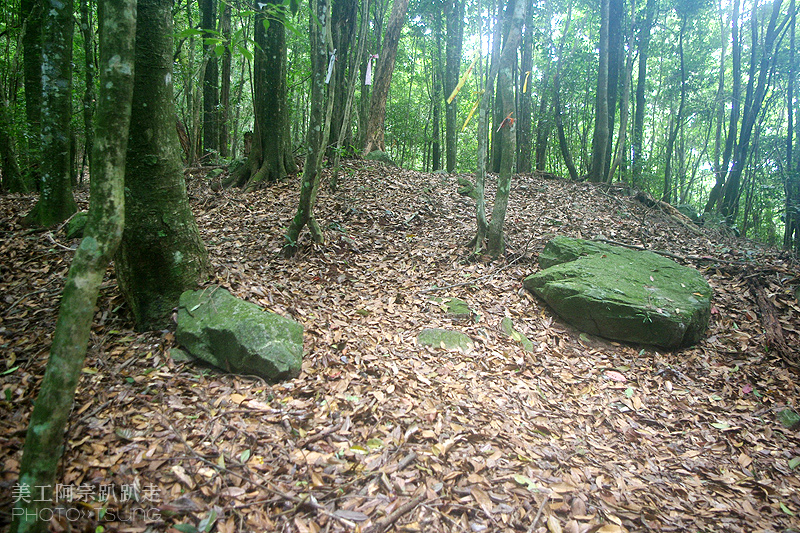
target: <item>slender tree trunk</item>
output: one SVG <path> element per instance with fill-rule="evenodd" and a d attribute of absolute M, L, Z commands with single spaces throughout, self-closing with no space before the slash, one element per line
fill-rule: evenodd
<path fill-rule="evenodd" d="M 449 96 L 458 84 L 462 57 L 464 21 L 464 0 L 445 0 L 444 5 L 446 25 L 446 49 L 444 91 L 445 98 Z M 445 168 L 449 174 L 455 171 L 456 164 L 458 127 L 457 120 L 457 102 L 455 100 L 445 107 L 445 153 L 446 163 Z"/>
<path fill-rule="evenodd" d="M 358 16 L 358 0 L 337 0 L 332 3 L 331 10 L 331 30 L 333 42 L 333 48 L 336 52 L 335 67 L 331 81 L 333 105 L 329 139 L 326 139 L 326 151 L 329 159 L 333 159 L 341 128 L 345 129 L 343 141 L 347 138 L 349 127 L 349 121 L 344 123 L 344 114 L 349 94 L 348 90 L 350 85 L 348 76 L 348 66 L 351 72 L 356 72 L 359 63 L 353 63 L 350 52 L 356 35 Z"/>
<path fill-rule="evenodd" d="M 94 43 L 94 27 L 89 0 L 81 0 L 80 9 L 80 26 L 83 39 L 85 78 L 85 89 L 83 101 L 83 112 L 85 136 L 84 156 L 91 169 L 91 155 L 93 151 L 93 118 L 95 106 L 95 78 Z M 81 168 L 81 181 L 83 172 Z"/>
<path fill-rule="evenodd" d="M 205 69 L 203 79 L 203 159 L 207 162 L 213 162 L 215 158 L 215 152 L 218 152 L 219 132 L 218 121 L 219 92 L 218 79 L 218 63 L 213 44 L 205 43 L 204 48 Z M 205 38 L 215 37 L 215 34 L 208 31 L 216 31 L 217 13 L 217 0 L 200 0 L 200 4 L 202 20 L 202 28 L 206 31 Z"/>
<path fill-rule="evenodd" d="M 478 230 L 474 244 L 476 254 L 482 250 L 484 234 L 488 239 L 487 253 L 496 258 L 504 252 L 505 245 L 503 229 L 516 151 L 516 133 L 514 129 L 514 121 L 508 120 L 499 124 L 495 134 L 503 135 L 503 151 L 501 155 L 501 164 L 491 221 L 487 227 L 485 214 L 480 211 L 485 210 L 485 158 L 486 136 L 486 110 L 488 110 L 488 100 L 493 92 L 494 79 L 498 77 L 503 108 L 506 118 L 515 109 L 515 101 L 513 87 L 513 75 L 512 71 L 520 41 L 525 8 L 523 1 L 516 1 L 513 6 L 513 11 L 508 14 L 509 30 L 498 58 L 493 58 L 486 89 L 481 104 L 483 125 L 479 127 L 479 157 L 476 183 L 478 218 Z"/>
<path fill-rule="evenodd" d="M 348 82 L 346 95 L 346 99 L 342 115 L 342 122 L 333 152 L 333 159 L 332 163 L 333 171 L 331 176 L 330 187 L 335 192 L 338 187 L 338 179 L 340 168 L 341 151 L 350 121 L 355 90 L 355 84 L 358 78 L 357 76 L 351 75 Z M 351 72 L 356 73 L 360 66 L 366 47 L 367 30 L 369 27 L 369 0 L 362 0 L 361 25 L 359 29 L 358 45 L 356 57 L 352 64 Z"/>
<path fill-rule="evenodd" d="M 57 467 L 63 453 L 64 433 L 84 361 L 99 288 L 109 262 L 120 241 L 124 217 L 124 175 L 127 134 L 130 117 L 133 79 L 136 9 L 135 0 L 101 0 L 99 5 L 100 33 L 100 86 L 97 110 L 89 214 L 84 238 L 76 251 L 65 285 L 47 367 L 29 424 L 20 467 L 19 486 L 47 487 L 44 497 L 15 503 L 14 521 L 10 530 L 15 533 L 43 533 L 49 530 L 49 522 L 41 519 L 40 511 L 54 505 L 52 501 Z"/>
<path fill-rule="evenodd" d="M 731 224 L 735 219 L 738 209 L 738 201 L 740 194 L 740 183 L 744 165 L 748 157 L 751 136 L 765 97 L 768 87 L 768 77 L 771 65 L 776 59 L 774 49 L 778 35 L 777 26 L 778 17 L 780 13 L 781 0 L 774 0 L 772 12 L 763 41 L 758 71 L 757 82 L 754 84 L 757 49 L 757 42 L 755 34 L 756 21 L 756 12 L 754 8 L 751 17 L 753 28 L 753 41 L 752 50 L 751 73 L 746 93 L 744 110 L 741 130 L 732 166 L 722 191 L 722 202 L 720 206 L 720 212 Z"/>
<path fill-rule="evenodd" d="M 285 257 L 291 257 L 297 252 L 300 233 L 307 224 L 314 242 L 321 243 L 325 239 L 313 213 L 319 187 L 321 165 L 325 150 L 325 143 L 328 138 L 332 107 L 332 96 L 330 92 L 330 86 L 325 83 L 328 63 L 330 35 L 330 6 L 327 0 L 312 0 L 309 26 L 312 67 L 311 100 L 311 108 L 307 140 L 307 149 L 302 179 L 298 209 L 287 231 L 284 251 Z"/>
<path fill-rule="evenodd" d="M 12 115 L 5 97 L 5 91 L 0 83 L 0 172 L 2 179 L 0 185 L 0 189 L 5 191 L 12 192 L 26 193 L 30 192 L 22 174 L 19 164 L 15 141 L 11 133 L 11 117 Z"/>
<path fill-rule="evenodd" d="M 595 127 L 593 136 L 591 166 L 589 174 L 589 180 L 595 182 L 605 182 L 605 176 L 604 172 L 606 168 L 605 162 L 607 154 L 607 147 L 609 140 L 608 78 L 609 48 L 609 0 L 601 0 L 601 25 L 599 47 L 599 56 L 597 86 L 595 101 L 596 105 Z"/>
<path fill-rule="evenodd" d="M 620 98 L 620 79 L 624 66 L 624 51 L 623 46 L 622 23 L 625 15 L 624 0 L 609 0 L 609 17 L 608 21 L 609 33 L 608 72 L 608 87 L 607 91 L 608 105 L 608 119 L 609 123 L 608 132 L 609 137 L 606 144 L 606 154 L 604 160 L 605 167 L 603 171 L 604 181 L 611 181 L 610 169 L 612 157 L 612 149 L 614 145 L 613 138 L 615 127 L 617 104 Z"/>
<path fill-rule="evenodd" d="M 647 0 L 645 11 L 645 17 L 640 31 L 639 42 L 638 73 L 635 100 L 635 109 L 632 140 L 631 144 L 632 156 L 632 180 L 634 185 L 640 185 L 642 181 L 643 155 L 642 151 L 645 113 L 645 96 L 647 81 L 647 62 L 649 54 L 649 46 L 652 26 L 656 8 L 656 0 Z"/>
<path fill-rule="evenodd" d="M 742 50 L 739 38 L 739 20 L 740 0 L 733 0 L 733 13 L 731 21 L 732 59 L 732 82 L 731 111 L 722 162 L 716 175 L 716 180 L 704 209 L 704 213 L 712 211 L 719 200 L 729 171 L 730 158 L 733 152 L 741 110 L 741 56 Z"/>
<path fill-rule="evenodd" d="M 116 256 L 116 271 L 121 291 L 132 311 L 138 331 L 165 328 L 182 292 L 195 286 L 208 272 L 207 254 L 188 201 L 179 152 L 179 143 L 176 130 L 172 80 L 172 0 L 139 0 L 136 39 L 136 61 L 131 123 L 125 173 L 126 205 L 126 222 L 122 241 Z"/>
<path fill-rule="evenodd" d="M 793 145 L 795 124 L 793 120 L 794 116 L 794 99 L 798 97 L 794 83 L 794 79 L 798 71 L 796 61 L 796 5 L 795 0 L 791 0 L 789 10 L 791 15 L 790 26 L 790 50 L 788 76 L 789 82 L 787 88 L 787 111 L 788 119 L 787 132 L 785 193 L 786 197 L 785 206 L 785 226 L 783 242 L 784 249 L 793 250 L 795 254 L 800 255 L 800 156 L 795 164 L 793 156 L 794 149 Z"/>
<path fill-rule="evenodd" d="M 68 219 L 77 209 L 72 190 L 71 176 L 72 164 L 70 156 L 70 124 L 72 113 L 72 94 L 73 4 L 72 0 L 46 0 L 43 27 L 42 59 L 41 142 L 42 153 L 48 155 L 41 160 L 42 171 L 39 200 L 24 221 L 31 225 L 49 227 Z"/>
<path fill-rule="evenodd" d="M 554 110 L 557 133 L 560 149 L 566 166 L 572 180 L 578 180 L 578 173 L 572 158 L 567 141 L 563 121 L 561 101 L 560 97 L 561 75 L 563 60 L 563 51 L 565 46 L 571 23 L 572 7 L 572 3 L 570 2 L 567 13 L 567 17 L 558 52 L 558 58 L 554 80 Z"/>
<path fill-rule="evenodd" d="M 672 202 L 674 185 L 672 177 L 672 162 L 674 146 L 677 136 L 682 124 L 686 98 L 686 74 L 683 42 L 687 20 L 684 18 L 681 23 L 678 45 L 680 64 L 680 101 L 677 114 L 674 118 L 674 123 L 671 119 L 671 127 L 667 142 L 665 158 L 664 183 L 661 200 L 668 203 Z"/>
<path fill-rule="evenodd" d="M 232 56 L 229 46 L 226 46 L 222 58 L 222 68 L 220 84 L 219 125 L 219 141 L 218 145 L 220 158 L 227 158 L 231 155 L 230 146 L 230 99 Z M 220 21 L 220 26 L 222 37 L 229 45 L 231 37 L 231 4 L 225 1 Z"/>
<path fill-rule="evenodd" d="M 24 20 L 24 27 L 22 35 L 24 85 L 25 89 L 25 105 L 27 124 L 25 149 L 29 168 L 25 180 L 29 188 L 39 188 L 41 172 L 41 139 L 42 65 L 42 36 L 44 0 L 21 0 L 21 13 Z"/>
<path fill-rule="evenodd" d="M 432 163 L 431 167 L 433 171 L 440 170 L 442 161 L 441 152 L 441 112 L 443 100 L 443 77 L 441 74 L 443 65 L 441 56 L 442 40 L 441 18 L 438 14 L 433 17 L 434 30 L 436 45 L 433 61 L 434 67 L 432 70 L 432 100 L 431 104 L 433 117 L 431 139 L 431 152 Z"/>
<path fill-rule="evenodd" d="M 370 102 L 369 121 L 367 125 L 366 139 L 363 152 L 365 156 L 375 149 L 386 150 L 384 139 L 384 123 L 386 111 L 386 106 L 402 27 L 405 21 L 409 0 L 395 0 L 387 28 L 383 44 L 383 50 L 380 56 Z"/>
<path fill-rule="evenodd" d="M 519 85 L 521 89 L 518 96 L 519 100 L 519 114 L 516 126 L 518 143 L 517 166 L 517 171 L 521 173 L 531 172 L 532 166 L 531 162 L 532 140 L 532 95 L 533 45 L 535 28 L 533 22 L 533 0 L 526 0 L 526 7 L 525 24 L 520 49 L 520 74 L 521 80 Z M 539 120 L 544 118 L 540 113 Z M 537 141 L 537 154 L 539 145 Z"/>

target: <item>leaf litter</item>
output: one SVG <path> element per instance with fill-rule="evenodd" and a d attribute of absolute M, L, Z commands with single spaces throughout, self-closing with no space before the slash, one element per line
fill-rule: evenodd
<path fill-rule="evenodd" d="M 190 197 L 215 270 L 211 280 L 243 298 L 302 323 L 306 329 L 303 371 L 297 379 L 277 384 L 172 359 L 173 331 L 135 333 L 111 268 L 101 290 L 89 350 L 67 433 L 58 483 L 83 489 L 69 504 L 94 510 L 81 519 L 87 529 L 102 525 L 106 531 L 407 531 L 505 531 L 594 532 L 720 530 L 740 532 L 800 530 L 799 438 L 780 422 L 779 412 L 799 409 L 795 358 L 800 339 L 800 305 L 794 295 L 800 269 L 787 254 L 711 229 L 698 230 L 634 199 L 623 187 L 570 182 L 536 174 L 515 177 L 506 220 L 507 254 L 497 262 L 470 255 L 466 245 L 474 233 L 474 202 L 456 194 L 457 175 L 428 174 L 350 161 L 338 193 L 322 187 L 316 212 L 328 242 L 319 246 L 302 236 L 299 256 L 288 260 L 281 255 L 285 231 L 297 202 L 297 177 L 248 194 L 235 190 L 212 192 L 199 169 L 186 173 Z M 694 347 L 673 352 L 612 342 L 574 331 L 521 286 L 522 278 L 538 270 L 537 254 L 557 234 L 611 241 L 665 253 L 700 270 L 715 290 L 711 322 L 706 338 Z M 0 196 L 0 343 L 6 356 L 1 373 L 0 520 L 8 524 L 27 423 L 45 364 L 64 278 L 77 241 L 66 241 L 63 230 L 30 231 L 19 225 L 35 196 Z M 468 333 L 477 348 L 466 354 L 416 345 L 416 334 L 433 326 Z M 770 301 L 790 354 L 773 349 L 765 334 L 759 302 Z M 469 316 L 448 316 L 439 301 L 458 297 L 473 311 Z M 53 531 L 77 527 L 65 512 L 52 519 Z M 517 335 L 509 336 L 500 324 L 509 318 Z M 765 298 L 753 293 L 751 279 L 757 279 Z M 116 492 L 101 498 L 102 487 L 114 486 Z"/>

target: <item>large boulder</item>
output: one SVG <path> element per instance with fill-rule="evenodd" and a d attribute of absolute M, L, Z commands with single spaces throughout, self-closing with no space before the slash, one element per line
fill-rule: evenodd
<path fill-rule="evenodd" d="M 229 372 L 247 375 L 256 375 L 273 382 L 295 377 L 300 373 L 303 353 L 303 325 L 274 313 L 263 311 L 259 306 L 236 298 L 222 287 L 211 287 L 197 291 L 186 291 L 180 296 L 176 340 L 190 354 L 206 362 Z"/>
<path fill-rule="evenodd" d="M 544 299 L 552 309 L 566 321 L 582 331 L 611 339 L 653 345 L 671 349 L 692 345 L 702 338 L 709 322 L 712 290 L 702 275 L 695 269 L 679 265 L 671 260 L 651 252 L 627 249 L 602 243 L 564 237 L 557 237 L 548 243 L 540 255 L 540 264 L 544 270 L 525 279 L 524 287 Z"/>

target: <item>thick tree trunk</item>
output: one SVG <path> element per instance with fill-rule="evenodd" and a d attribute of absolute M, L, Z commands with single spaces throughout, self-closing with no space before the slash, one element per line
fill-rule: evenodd
<path fill-rule="evenodd" d="M 138 0 L 135 76 L 130 133 L 125 173 L 126 203 L 126 223 L 122 241 L 116 257 L 116 271 L 121 290 L 132 311 L 138 330 L 165 328 L 182 292 L 195 286 L 208 270 L 207 255 L 190 208 L 184 181 L 175 121 L 172 79 L 172 32 L 171 0 Z"/>
<path fill-rule="evenodd" d="M 312 62 L 311 104 L 305 161 L 301 183 L 300 197 L 297 211 L 286 233 L 286 243 L 284 247 L 284 255 L 289 258 L 297 252 L 299 236 L 303 228 L 308 225 L 313 241 L 319 243 L 323 242 L 324 237 L 313 213 L 319 187 L 321 166 L 329 133 L 332 109 L 332 96 L 329 91 L 330 86 L 325 83 L 329 56 L 330 30 L 330 5 L 327 0 L 312 0 L 309 24 L 311 58 Z"/>
<path fill-rule="evenodd" d="M 14 521 L 10 530 L 16 533 L 43 533 L 49 529 L 49 521 L 41 519 L 40 511 L 53 506 L 52 499 L 57 467 L 63 452 L 64 432 L 83 365 L 99 288 L 108 264 L 121 239 L 124 215 L 124 171 L 127 135 L 130 116 L 133 79 L 136 9 L 135 0 L 102 0 L 98 7 L 100 23 L 100 87 L 98 97 L 93 161 L 89 215 L 84 238 L 76 251 L 64 288 L 58 320 L 46 370 L 30 421 L 20 467 L 19 486 L 48 487 L 44 497 L 15 503 Z"/>
<path fill-rule="evenodd" d="M 72 90 L 73 0 L 47 0 L 43 25 L 42 61 L 41 140 L 42 157 L 41 166 L 40 194 L 38 202 L 24 220 L 31 225 L 49 227 L 68 219 L 77 209 L 72 190 L 71 174 L 72 166 L 70 155 L 70 124 L 72 113 Z"/>
<path fill-rule="evenodd" d="M 605 175 L 607 151 L 607 147 L 609 140 L 608 78 L 609 48 L 609 0 L 601 0 L 601 24 L 599 48 L 599 57 L 597 87 L 595 100 L 596 104 L 595 126 L 592 147 L 592 153 L 591 166 L 589 174 L 589 180 L 595 182 L 605 182 Z"/>
<path fill-rule="evenodd" d="M 350 53 L 356 35 L 358 16 L 358 0 L 338 0 L 331 3 L 331 33 L 333 41 L 333 48 L 336 52 L 335 67 L 331 81 L 332 113 L 329 137 L 325 140 L 327 157 L 332 160 L 340 135 L 340 130 L 344 127 L 343 140 L 347 137 L 349 126 L 349 121 L 344 121 L 345 110 L 349 96 L 350 79 L 357 77 L 352 74 L 358 69 L 359 63 L 353 61 Z"/>
<path fill-rule="evenodd" d="M 386 111 L 386 106 L 402 27 L 405 21 L 409 0 L 395 0 L 384 39 L 382 52 L 380 56 L 370 102 L 369 121 L 367 125 L 366 138 L 363 151 L 365 156 L 375 149 L 385 151 L 384 132 L 384 123 Z"/>
<path fill-rule="evenodd" d="M 461 64 L 463 43 L 464 15 L 464 0 L 445 0 L 444 5 L 446 25 L 446 48 L 444 92 L 446 98 L 458 84 Z M 455 172 L 457 149 L 457 103 L 453 101 L 445 107 L 445 170 L 450 173 Z"/>
<path fill-rule="evenodd" d="M 284 25 L 280 20 L 269 15 L 276 10 L 284 9 L 280 0 L 269 0 L 265 8 L 256 17 L 255 28 L 254 93 L 253 100 L 255 119 L 252 148 L 248 160 L 232 178 L 228 183 L 243 187 L 250 192 L 265 182 L 273 182 L 283 178 L 297 170 L 290 144 L 288 107 L 286 93 L 287 51 Z M 264 22 L 268 20 L 268 28 L 264 28 Z"/>
<path fill-rule="evenodd" d="M 214 52 L 214 46 L 210 44 L 204 44 L 205 68 L 203 79 L 203 161 L 212 163 L 216 158 L 215 154 L 218 150 L 219 134 L 219 117 L 218 108 L 219 104 L 218 69 L 217 57 Z M 201 23 L 204 30 L 216 31 L 217 9 L 216 0 L 201 0 L 200 5 L 202 19 Z M 205 36 L 210 37 L 215 34 L 206 32 Z"/>
<path fill-rule="evenodd" d="M 605 181 L 610 181 L 611 177 L 610 168 L 612 160 L 613 138 L 615 128 L 617 105 L 620 98 L 620 77 L 623 71 L 624 63 L 624 51 L 623 46 L 622 23 L 625 15 L 624 8 L 624 0 L 610 0 L 608 25 L 609 29 L 608 72 L 608 87 L 607 91 L 608 105 L 608 140 L 606 144 L 606 154 L 604 159 L 605 167 L 603 173 Z"/>

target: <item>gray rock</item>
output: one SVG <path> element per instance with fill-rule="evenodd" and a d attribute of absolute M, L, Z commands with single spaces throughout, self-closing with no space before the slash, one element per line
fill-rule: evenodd
<path fill-rule="evenodd" d="M 380 150 L 375 150 L 366 155 L 365 159 L 378 161 L 387 164 L 391 166 L 397 166 L 395 162 L 392 159 L 387 153 Z"/>
<path fill-rule="evenodd" d="M 452 351 L 459 351 L 463 353 L 471 353 L 474 349 L 474 344 L 471 338 L 467 335 L 460 332 L 435 328 L 429 328 L 421 331 L 418 335 L 418 344 L 425 345 Z"/>
<path fill-rule="evenodd" d="M 263 310 L 256 305 L 236 298 L 223 288 L 211 287 L 198 291 L 186 291 L 180 296 L 176 337 L 179 344 L 192 355 L 225 371 L 247 375 L 256 375 L 273 382 L 297 376 L 301 371 L 303 342 L 303 326 L 297 322 Z"/>
<path fill-rule="evenodd" d="M 85 228 L 88 218 L 88 212 L 84 211 L 80 211 L 75 213 L 66 225 L 65 233 L 66 239 L 83 238 Z"/>
<path fill-rule="evenodd" d="M 552 309 L 566 321 L 582 331 L 610 339 L 653 345 L 671 349 L 692 345 L 703 337 L 710 317 L 711 288 L 699 272 L 651 252 L 631 250 L 601 243 L 558 237 L 548 243 L 540 256 L 540 263 L 545 270 L 524 279 L 524 286 L 545 300 Z"/>

